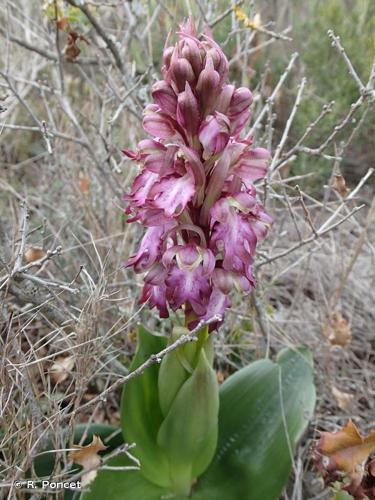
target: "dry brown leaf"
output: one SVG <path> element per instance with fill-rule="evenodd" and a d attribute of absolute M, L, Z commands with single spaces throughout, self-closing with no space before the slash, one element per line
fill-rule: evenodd
<path fill-rule="evenodd" d="M 62 30 L 64 31 L 68 29 L 69 25 L 68 19 L 65 17 L 58 19 L 56 22 L 57 29 Z"/>
<path fill-rule="evenodd" d="M 326 322 L 323 327 L 323 334 L 329 341 L 333 345 L 338 345 L 344 347 L 350 343 L 352 336 L 351 328 L 348 322 L 342 315 L 340 312 L 334 312 L 331 316 Z"/>
<path fill-rule="evenodd" d="M 83 487 L 87 486 L 96 476 L 98 467 L 101 463 L 101 458 L 98 454 L 99 451 L 103 451 L 108 448 L 103 443 L 99 436 L 94 435 L 92 441 L 89 445 L 84 446 L 76 445 L 72 446 L 77 449 L 69 453 L 69 457 L 70 461 L 82 466 L 85 472 L 82 476 L 81 481 Z"/>
<path fill-rule="evenodd" d="M 338 405 L 342 410 L 346 410 L 350 408 L 352 405 L 354 399 L 354 395 L 341 391 L 337 388 L 334 386 L 332 386 L 331 389 L 332 394 L 334 397 Z"/>
<path fill-rule="evenodd" d="M 327 484 L 331 484 L 340 478 L 344 480 L 342 490 L 348 491 L 357 500 L 363 499 L 367 498 L 373 487 L 369 482 L 370 467 L 372 468 L 370 456 L 375 450 L 375 430 L 371 432 L 368 436 L 362 436 L 354 423 L 350 419 L 346 426 L 334 433 L 326 432 L 321 432 L 320 439 L 316 447 L 316 462 L 319 469 L 322 473 Z M 326 457 L 327 462 L 325 463 L 322 457 Z M 368 498 L 375 498 L 372 495 Z"/>
<path fill-rule="evenodd" d="M 220 385 L 224 382 L 225 378 L 223 372 L 221 370 L 217 370 L 216 372 L 216 376 L 218 384 L 220 384 Z"/>
<path fill-rule="evenodd" d="M 46 256 L 46 254 L 42 248 L 38 247 L 31 247 L 25 252 L 24 257 L 24 258 L 27 264 L 28 263 L 36 261 Z"/>
<path fill-rule="evenodd" d="M 60 356 L 56 360 L 52 366 L 49 371 L 52 381 L 56 384 L 60 383 L 67 379 L 73 368 L 75 363 L 74 357 L 72 356 L 65 357 Z"/>
<path fill-rule="evenodd" d="M 346 182 L 344 178 L 341 174 L 335 174 L 331 185 L 334 190 L 336 191 L 344 198 L 346 197 L 350 190 L 346 185 Z"/>
<path fill-rule="evenodd" d="M 79 189 L 82 194 L 87 195 L 89 192 L 90 185 L 88 176 L 84 175 L 86 174 L 81 173 L 79 177 Z"/>
<path fill-rule="evenodd" d="M 69 30 L 67 34 L 67 43 L 64 50 L 65 55 L 67 60 L 72 61 L 73 61 L 77 58 L 81 51 L 77 44 L 78 41 L 84 41 L 88 44 L 89 43 L 87 39 L 82 35 L 73 30 Z"/>
<path fill-rule="evenodd" d="M 88 40 L 81 34 L 77 32 L 72 29 L 69 23 L 68 18 L 63 17 L 56 21 L 56 25 L 59 30 L 66 32 L 67 36 L 67 40 L 66 45 L 64 49 L 64 53 L 68 61 L 73 61 L 77 58 L 81 51 L 77 44 L 78 41 L 84 41 L 89 44 Z"/>
<path fill-rule="evenodd" d="M 67 60 L 72 61 L 74 61 L 79 55 L 81 51 L 76 42 L 77 38 L 71 35 L 71 33 L 68 33 L 67 43 L 64 50 L 65 55 Z"/>

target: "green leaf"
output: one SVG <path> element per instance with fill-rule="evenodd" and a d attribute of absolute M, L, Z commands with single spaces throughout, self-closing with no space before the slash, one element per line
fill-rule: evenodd
<path fill-rule="evenodd" d="M 99 471 L 97 477 L 89 487 L 90 491 L 81 495 L 81 500 L 97 500 L 101 499 L 120 500 L 161 500 L 162 497 L 166 498 L 166 490 L 155 485 L 144 478 L 140 471 L 136 470 L 127 470 L 119 469 L 118 471 L 114 470 L 103 470 Z M 107 465 L 114 467 L 121 467 L 134 465 L 125 454 L 116 457 L 109 461 Z"/>
<path fill-rule="evenodd" d="M 140 376 L 134 378 L 124 386 L 121 403 L 121 423 L 125 441 L 131 443 L 136 442 L 136 447 L 132 453 L 140 460 L 142 467 L 142 472 L 145 477 L 159 486 L 164 487 L 169 484 L 169 472 L 168 465 L 165 455 L 156 442 L 156 436 L 163 419 L 158 398 L 158 381 L 159 365 L 155 364 L 150 367 Z M 138 332 L 138 344 L 136 353 L 130 368 L 131 372 L 149 358 L 152 354 L 156 354 L 166 347 L 166 338 L 153 335 L 140 325 Z"/>
<path fill-rule="evenodd" d="M 188 494 L 193 480 L 207 468 L 211 461 L 215 451 L 217 440 L 219 400 L 216 375 L 207 358 L 205 349 L 201 348 L 199 354 L 198 363 L 192 374 L 179 390 L 160 428 L 157 441 L 161 448 L 164 449 L 170 465 L 170 480 L 173 490 L 180 494 Z"/>
<path fill-rule="evenodd" d="M 338 491 L 332 499 L 333 500 L 354 500 L 352 495 L 345 491 Z"/>
<path fill-rule="evenodd" d="M 213 355 L 212 340 L 208 333 L 208 327 L 204 327 L 198 334 L 198 341 L 187 343 L 174 350 L 164 357 L 161 363 L 158 377 L 159 399 L 160 405 L 164 418 L 169 411 L 172 404 L 182 386 L 193 372 L 200 359 L 200 354 L 202 347 L 205 351 L 207 361 L 211 367 L 213 363 Z M 175 327 L 172 332 L 172 336 L 169 343 L 171 344 L 177 340 L 182 334 L 189 334 L 188 328 L 179 327 Z"/>
<path fill-rule="evenodd" d="M 190 370 L 190 365 L 185 359 L 182 349 L 183 346 L 178 349 L 176 349 L 164 357 L 160 365 L 158 380 L 158 386 L 159 400 L 162 413 L 164 417 L 166 416 L 172 403 L 181 387 L 190 375 L 191 371 L 189 372 L 185 367 L 187 364 Z M 171 344 L 177 340 L 181 329 L 183 334 L 185 329 L 174 328 L 169 344 Z M 191 343 L 194 350 L 196 347 L 195 343 Z"/>
<path fill-rule="evenodd" d="M 257 361 L 240 370 L 226 380 L 220 391 L 219 440 L 215 457 L 208 470 L 200 478 L 193 499 L 198 500 L 274 500 L 278 499 L 291 471 L 291 455 L 294 451 L 298 440 L 305 430 L 314 408 L 315 400 L 315 392 L 312 373 L 311 358 L 306 349 L 285 349 L 279 355 L 276 363 L 266 360 Z"/>

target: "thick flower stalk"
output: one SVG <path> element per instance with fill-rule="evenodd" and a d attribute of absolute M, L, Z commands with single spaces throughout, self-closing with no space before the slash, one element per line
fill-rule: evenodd
<path fill-rule="evenodd" d="M 161 317 L 168 317 L 168 306 L 175 311 L 185 305 L 190 328 L 198 321 L 210 319 L 216 315 L 223 317 L 224 311 L 231 305 L 229 294 L 233 288 L 247 293 L 256 285 L 252 269 L 257 242 L 265 237 L 271 220 L 257 200 L 253 182 L 265 176 L 270 153 L 262 148 L 253 148 L 251 138 L 241 139 L 241 133 L 249 120 L 252 95 L 248 88 L 237 88 L 228 82 L 228 61 L 208 30 L 199 40 L 195 25 L 191 19 L 182 25 L 177 44 L 171 47 L 167 42 L 163 55 L 163 80 L 157 81 L 152 88 L 153 104 L 147 105 L 144 112 L 143 128 L 152 136 L 139 142 L 137 151 L 124 150 L 125 154 L 143 166 L 142 171 L 135 179 L 130 193 L 124 197 L 128 203 L 129 222 L 138 221 L 147 228 L 137 253 L 129 258 L 127 265 L 132 266 L 136 272 L 147 272 L 140 301 L 158 309 Z"/>

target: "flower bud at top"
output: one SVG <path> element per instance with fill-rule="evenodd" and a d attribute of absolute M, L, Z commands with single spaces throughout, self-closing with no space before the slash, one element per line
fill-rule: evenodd
<path fill-rule="evenodd" d="M 199 76 L 197 84 L 197 90 L 199 94 L 202 107 L 207 115 L 211 111 L 216 98 L 220 91 L 220 77 L 217 71 L 215 71 L 212 58 L 207 54 L 205 67 Z"/>
<path fill-rule="evenodd" d="M 216 111 L 221 112 L 219 113 L 227 114 L 228 110 L 235 88 L 233 85 L 224 85 L 216 101 Z"/>
<path fill-rule="evenodd" d="M 202 63 L 202 59 L 198 44 L 193 40 L 188 38 L 184 41 L 184 45 L 181 52 L 183 57 L 189 61 L 194 71 L 196 77 L 198 77 L 203 68 Z"/>
<path fill-rule="evenodd" d="M 252 94 L 249 89 L 243 87 L 236 90 L 233 95 L 230 103 L 228 111 L 228 115 L 232 123 L 231 129 L 233 134 L 236 135 L 241 132 L 244 126 L 248 120 L 250 115 L 250 111 L 249 109 L 253 99 Z"/>
<path fill-rule="evenodd" d="M 166 70 L 168 70 L 169 69 L 172 56 L 172 55 L 174 51 L 174 47 L 172 46 L 165 48 L 163 54 L 163 62 Z"/>
<path fill-rule="evenodd" d="M 192 92 L 191 88 L 188 82 L 186 82 L 185 91 L 179 94 L 178 98 L 177 113 L 177 121 L 185 131 L 190 141 L 193 141 L 193 139 L 196 135 L 200 121 L 198 101 Z"/>
<path fill-rule="evenodd" d="M 186 82 L 192 83 L 195 79 L 194 71 L 189 61 L 186 59 L 178 56 L 175 50 L 172 56 L 170 68 L 170 72 L 171 82 L 172 86 L 176 93 L 184 91 Z"/>

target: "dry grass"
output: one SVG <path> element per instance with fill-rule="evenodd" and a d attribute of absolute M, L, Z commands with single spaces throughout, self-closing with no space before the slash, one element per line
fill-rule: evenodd
<path fill-rule="evenodd" d="M 0 468 L 4 476 L 3 497 L 16 498 L 11 482 L 22 477 L 50 439 L 57 451 L 65 448 L 65 437 L 80 422 L 119 422 L 119 391 L 107 390 L 125 375 L 134 349 L 134 328 L 142 320 L 152 329 L 169 328 L 168 320 L 162 327 L 154 313 L 136 305 L 142 279 L 123 269 L 123 262 L 132 252 L 140 236 L 140 227 L 126 225 L 121 198 L 136 172 L 120 152 L 122 147 L 133 147 L 143 134 L 141 123 L 142 106 L 149 100 L 150 85 L 157 76 L 164 37 L 190 9 L 217 29 L 227 29 L 234 78 L 240 83 L 247 79 L 246 71 L 237 71 L 238 60 L 250 68 L 254 57 L 263 57 L 266 65 L 268 47 L 280 47 L 284 42 L 268 25 L 266 34 L 243 29 L 222 2 L 188 1 L 176 7 L 173 1 L 147 3 L 111 1 L 90 10 L 98 26 L 81 13 L 77 27 L 90 43 L 79 42 L 83 52 L 74 63 L 66 62 L 63 52 L 66 40 L 36 1 L 10 0 L 0 5 L 0 32 L 3 50 L 0 56 L 0 148 L 1 160 L 0 183 L 0 357 Z M 273 148 L 273 159 L 268 179 L 258 189 L 275 222 L 269 238 L 260 249 L 257 264 L 258 288 L 251 298 L 238 298 L 216 338 L 217 368 L 224 375 L 250 360 L 271 355 L 285 345 L 308 344 L 314 355 L 318 402 L 315 419 L 295 461 L 298 477 L 293 478 L 285 494 L 285 499 L 324 498 L 322 487 L 310 464 L 309 445 L 317 428 L 334 429 L 351 416 L 365 432 L 375 427 L 373 363 L 375 346 L 374 281 L 374 208 L 371 204 L 372 190 L 368 186 L 371 170 L 343 197 L 328 184 L 312 195 L 304 179 L 290 175 L 290 166 L 306 154 L 326 161 L 334 176 L 349 151 L 362 118 L 374 102 L 373 80 L 366 82 L 349 67 L 350 75 L 358 85 L 358 99 L 322 143 L 311 142 L 309 132 L 293 131 L 300 140 L 290 142 L 293 118 L 305 96 L 303 75 L 294 55 L 285 60 L 286 70 L 269 90 L 266 73 L 258 76 L 254 103 L 255 143 Z M 342 315 L 353 336 L 346 346 L 333 346 L 322 331 L 335 312 Z M 280 89 L 295 83 L 296 88 L 288 89 L 294 100 L 288 108 L 287 118 L 278 123 Z M 31 265 L 24 259 L 28 249 L 43 248 L 42 258 Z M 333 396 L 332 387 L 354 396 L 347 407 Z M 56 452 L 65 465 L 55 474 L 64 474 L 69 468 L 66 452 Z M 330 109 L 324 108 L 313 129 Z M 283 37 L 291 34 L 285 25 Z M 327 50 L 335 50 L 327 40 Z M 299 182 L 305 189 L 294 188 Z"/>

